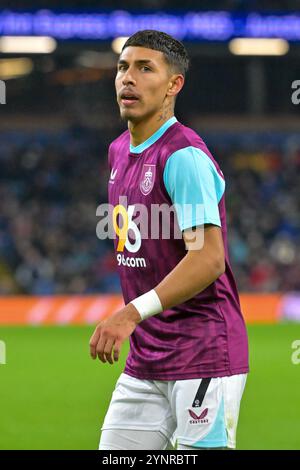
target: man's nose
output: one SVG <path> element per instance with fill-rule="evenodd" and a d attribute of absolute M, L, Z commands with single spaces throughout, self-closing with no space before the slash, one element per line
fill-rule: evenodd
<path fill-rule="evenodd" d="M 134 78 L 131 70 L 129 69 L 128 68 L 125 74 L 124 73 L 123 79 L 122 81 L 124 86 L 130 85 L 128 84 L 134 85 L 136 84 L 136 80 Z"/>

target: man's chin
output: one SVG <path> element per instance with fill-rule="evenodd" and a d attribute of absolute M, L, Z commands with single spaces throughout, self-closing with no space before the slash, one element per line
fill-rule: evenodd
<path fill-rule="evenodd" d="M 122 120 L 126 121 L 130 120 L 131 121 L 138 121 L 139 119 L 139 115 L 138 117 L 137 113 L 133 112 L 133 110 L 129 110 L 125 109 L 127 110 L 122 110 L 120 111 L 120 115 Z"/>

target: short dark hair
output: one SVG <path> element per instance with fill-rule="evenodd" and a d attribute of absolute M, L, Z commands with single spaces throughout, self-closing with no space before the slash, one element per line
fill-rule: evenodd
<path fill-rule="evenodd" d="M 161 31 L 153 30 L 143 30 L 137 32 L 130 37 L 128 39 L 123 46 L 122 51 L 129 46 L 142 47 L 159 51 L 163 53 L 166 61 L 175 72 L 181 73 L 184 77 L 189 67 L 189 58 L 186 49 L 182 43 L 171 36 Z"/>

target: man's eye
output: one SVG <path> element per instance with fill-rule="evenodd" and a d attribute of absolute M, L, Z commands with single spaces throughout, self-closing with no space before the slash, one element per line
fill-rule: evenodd
<path fill-rule="evenodd" d="M 142 69 L 144 71 L 151 71 L 151 69 L 150 68 L 146 66 L 142 66 L 141 70 Z"/>
<path fill-rule="evenodd" d="M 125 65 L 119 65 L 118 70 L 121 71 L 125 70 L 126 69 Z"/>

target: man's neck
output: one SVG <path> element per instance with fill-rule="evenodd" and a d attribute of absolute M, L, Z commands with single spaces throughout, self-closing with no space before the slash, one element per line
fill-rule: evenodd
<path fill-rule="evenodd" d="M 164 114 L 160 113 L 157 115 L 151 117 L 150 119 L 141 121 L 137 123 L 131 122 L 133 121 L 128 121 L 128 127 L 130 134 L 130 141 L 131 145 L 135 147 L 146 141 L 150 137 L 167 121 L 174 116 L 174 111 Z"/>

